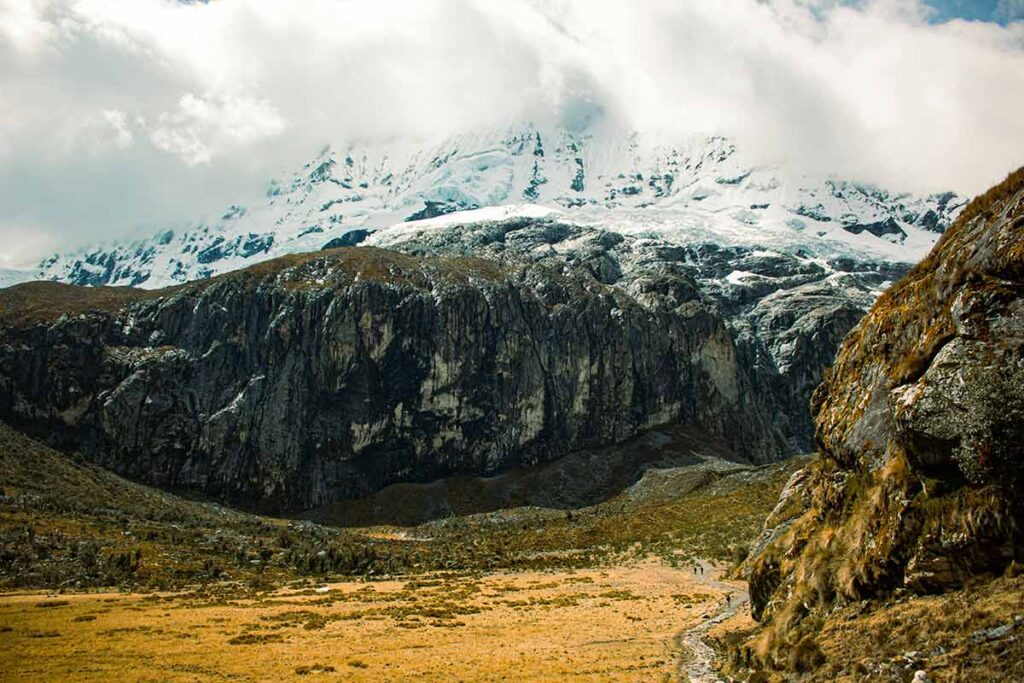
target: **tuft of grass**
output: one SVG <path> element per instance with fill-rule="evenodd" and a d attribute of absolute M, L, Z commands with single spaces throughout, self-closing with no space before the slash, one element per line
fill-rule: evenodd
<path fill-rule="evenodd" d="M 332 673 L 336 672 L 335 667 L 329 665 L 319 664 L 314 664 L 312 665 L 296 667 L 295 671 L 296 675 L 303 676 L 315 673 Z"/>
<path fill-rule="evenodd" d="M 825 663 L 825 656 L 813 635 L 805 635 L 789 652 L 789 671 L 800 674 L 805 674 L 819 669 Z"/>
<path fill-rule="evenodd" d="M 272 633 L 267 634 L 263 633 L 244 633 L 232 638 L 227 641 L 229 645 L 261 645 L 269 643 L 283 642 L 284 638 L 280 634 Z"/>

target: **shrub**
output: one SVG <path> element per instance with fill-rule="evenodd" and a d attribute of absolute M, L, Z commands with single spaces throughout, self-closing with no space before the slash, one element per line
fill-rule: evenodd
<path fill-rule="evenodd" d="M 791 649 L 789 659 L 789 670 L 798 673 L 807 673 L 815 670 L 822 666 L 825 662 L 825 656 L 817 642 L 812 635 L 806 635 Z"/>

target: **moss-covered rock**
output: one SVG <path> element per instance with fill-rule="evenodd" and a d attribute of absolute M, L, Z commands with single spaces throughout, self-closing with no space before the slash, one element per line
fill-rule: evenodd
<path fill-rule="evenodd" d="M 786 668 L 805 638 L 836 605 L 903 591 L 933 592 L 958 588 L 977 575 L 1002 573 L 1012 562 L 1024 558 L 1020 535 L 1024 519 L 1020 497 L 1024 474 L 1024 168 L 973 202 L 922 263 L 882 296 L 842 344 L 835 362 L 811 400 L 821 457 L 793 481 L 747 562 L 754 616 L 766 624 L 753 647 L 764 662 Z"/>

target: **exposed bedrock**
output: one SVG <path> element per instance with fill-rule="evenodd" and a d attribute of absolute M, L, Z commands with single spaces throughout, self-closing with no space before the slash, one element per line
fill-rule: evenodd
<path fill-rule="evenodd" d="M 618 442 L 656 424 L 676 422 L 698 425 L 753 461 L 775 457 L 777 444 L 720 314 L 686 276 L 667 273 L 630 293 L 604 285 L 583 269 L 460 258 L 415 257 L 377 249 L 353 248 L 280 259 L 214 279 L 167 290 L 84 289 L 53 283 L 34 283 L 3 291 L 0 345 L 0 415 L 131 478 L 164 487 L 193 489 L 257 510 L 299 509 L 365 494 L 397 481 L 423 481 L 453 473 L 489 474 L 513 466 L 549 461 L 576 448 Z"/>

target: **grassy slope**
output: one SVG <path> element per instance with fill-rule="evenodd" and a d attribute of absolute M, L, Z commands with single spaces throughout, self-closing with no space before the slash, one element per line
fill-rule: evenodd
<path fill-rule="evenodd" d="M 794 655 L 792 666 L 805 682 L 860 681 L 910 681 L 916 669 L 924 669 L 934 683 L 969 681 L 980 683 L 1024 680 L 1024 579 L 1016 568 L 1006 576 L 992 580 L 982 579 L 964 589 L 940 595 L 910 596 L 883 601 L 858 603 L 840 608 L 816 625 L 818 650 L 802 660 Z M 754 672 L 743 665 L 740 644 L 757 629 L 751 622 L 738 629 L 721 635 L 715 644 L 723 655 L 732 659 L 725 670 L 743 680 L 777 683 L 793 680 L 794 673 L 762 670 Z"/>
<path fill-rule="evenodd" d="M 258 543 L 269 541 L 280 529 L 281 523 L 242 514 L 218 506 L 189 501 L 127 481 L 93 465 L 72 460 L 0 422 L 0 586 L 80 587 L 129 584 L 162 586 L 220 576 L 220 566 L 234 563 L 245 570 L 231 575 L 251 573 L 246 564 L 258 557 Z"/>
<path fill-rule="evenodd" d="M 403 530 L 386 529 L 346 530 L 305 522 L 279 520 L 236 512 L 211 503 L 191 501 L 126 481 L 89 463 L 78 462 L 0 424 L 0 587 L 80 588 L 106 586 L 169 587 L 228 580 L 259 586 L 275 585 L 301 576 L 404 574 L 444 569 L 461 571 L 591 566 L 654 553 L 678 563 L 691 556 L 730 559 L 752 540 L 796 462 L 740 471 L 730 475 L 700 475 L 701 480 L 690 494 L 674 499 L 664 495 L 664 489 L 691 490 L 694 476 L 686 470 L 651 473 L 644 481 L 657 477 L 657 495 L 639 498 L 626 492 L 612 500 L 577 510 L 523 508 L 450 519 Z"/>

